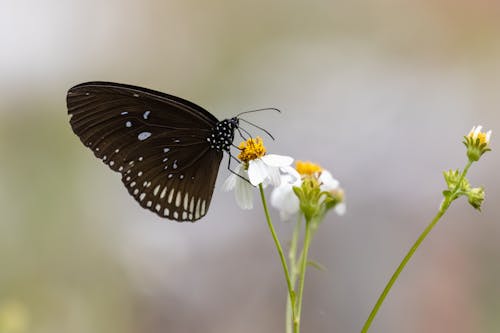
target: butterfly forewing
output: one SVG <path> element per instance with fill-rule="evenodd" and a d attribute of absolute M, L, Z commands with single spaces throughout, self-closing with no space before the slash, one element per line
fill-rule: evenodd
<path fill-rule="evenodd" d="M 129 192 L 142 206 L 161 216 L 180 221 L 194 221 L 204 216 L 208 211 L 223 151 L 211 148 L 207 140 L 218 120 L 206 110 L 188 101 L 169 95 L 143 88 L 107 82 L 91 82 L 78 85 L 69 90 L 67 98 L 68 111 L 71 117 L 70 124 L 83 143 L 87 146 L 112 169 L 122 174 L 122 180 Z"/>

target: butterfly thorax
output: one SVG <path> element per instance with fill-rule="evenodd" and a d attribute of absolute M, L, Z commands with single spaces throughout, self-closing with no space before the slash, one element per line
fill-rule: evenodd
<path fill-rule="evenodd" d="M 239 125 L 239 120 L 235 116 L 234 118 L 222 120 L 215 125 L 207 139 L 210 144 L 210 148 L 214 149 L 218 151 L 229 151 L 234 138 L 234 132 Z"/>

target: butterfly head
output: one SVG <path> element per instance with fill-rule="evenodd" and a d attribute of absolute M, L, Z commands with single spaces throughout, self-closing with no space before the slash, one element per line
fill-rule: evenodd
<path fill-rule="evenodd" d="M 207 140 L 210 144 L 210 148 L 215 149 L 218 151 L 229 151 L 231 146 L 234 139 L 234 134 L 235 130 L 239 127 L 239 119 L 236 117 L 227 119 L 221 121 L 216 124 L 209 136 Z"/>

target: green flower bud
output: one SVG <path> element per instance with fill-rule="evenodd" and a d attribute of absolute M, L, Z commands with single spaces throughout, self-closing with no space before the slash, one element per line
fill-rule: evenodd
<path fill-rule="evenodd" d="M 468 202 L 476 209 L 480 211 L 481 205 L 485 198 L 485 192 L 483 187 L 477 187 L 479 188 L 474 188 L 470 189 L 467 193 L 468 198 Z"/>

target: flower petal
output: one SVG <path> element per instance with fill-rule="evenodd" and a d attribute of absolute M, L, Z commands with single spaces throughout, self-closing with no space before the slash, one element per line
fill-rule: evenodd
<path fill-rule="evenodd" d="M 285 182 L 291 184 L 295 186 L 300 186 L 302 182 L 301 177 L 301 176 L 297 171 L 296 169 L 290 166 L 286 166 L 280 168 L 283 173 L 282 178 L 282 183 Z"/>
<path fill-rule="evenodd" d="M 268 168 L 264 162 L 260 159 L 257 159 L 249 161 L 248 173 L 249 179 L 252 185 L 256 186 L 262 183 L 268 176 Z"/>
<path fill-rule="evenodd" d="M 486 134 L 486 142 L 489 143 L 490 141 L 491 136 L 492 132 L 492 130 L 489 130 Z"/>
<path fill-rule="evenodd" d="M 223 184 L 223 190 L 227 192 L 231 191 L 235 188 L 236 184 L 236 180 L 237 176 L 234 174 L 230 174 L 226 179 Z"/>
<path fill-rule="evenodd" d="M 246 181 L 238 177 L 236 181 L 235 193 L 235 197 L 236 201 L 240 208 L 245 209 L 252 209 L 253 207 L 253 187 Z"/>
<path fill-rule="evenodd" d="M 241 174 L 241 171 L 242 165 L 240 164 L 235 167 L 234 171 L 235 172 L 228 176 L 228 178 L 224 181 L 223 186 L 223 190 L 227 192 L 231 191 L 235 188 L 236 184 L 237 177 L 236 174 Z"/>
<path fill-rule="evenodd" d="M 329 171 L 325 170 L 323 170 L 319 178 L 319 180 L 321 184 L 321 189 L 325 191 L 330 191 L 338 188 L 339 186 L 339 181 L 334 178 L 333 177 Z"/>
<path fill-rule="evenodd" d="M 287 182 L 282 179 L 282 184 L 274 189 L 271 195 L 271 205 L 279 210 L 281 219 L 284 220 L 288 219 L 290 216 L 298 212 L 299 208 L 299 200 L 295 194 L 293 190 L 293 185 Z"/>
<path fill-rule="evenodd" d="M 344 215 L 346 211 L 346 204 L 342 202 L 342 203 L 337 204 L 334 209 L 337 214 L 340 215 Z"/>
<path fill-rule="evenodd" d="M 280 185 L 281 182 L 280 169 L 276 167 L 268 167 L 268 178 L 271 185 L 275 186 L 275 187 Z"/>
<path fill-rule="evenodd" d="M 288 156 L 279 155 L 273 154 L 267 154 L 269 155 L 265 155 L 261 158 L 264 162 L 266 164 L 273 167 L 282 167 L 291 165 L 293 162 L 293 158 Z"/>

